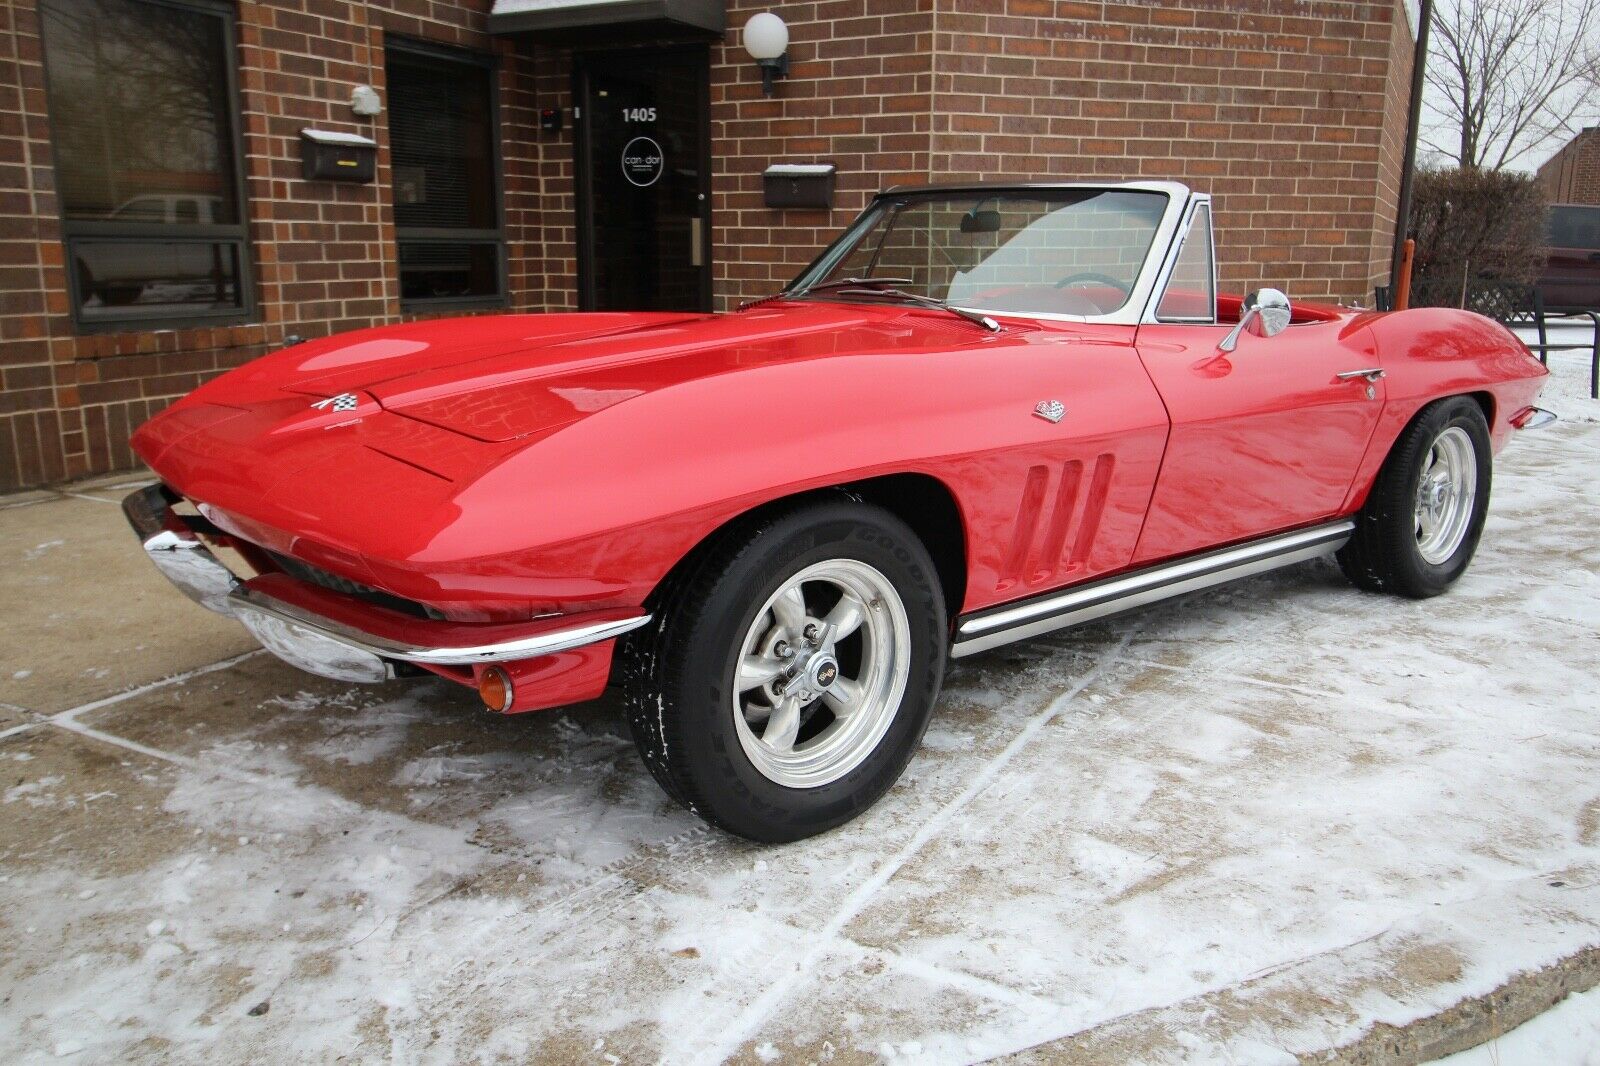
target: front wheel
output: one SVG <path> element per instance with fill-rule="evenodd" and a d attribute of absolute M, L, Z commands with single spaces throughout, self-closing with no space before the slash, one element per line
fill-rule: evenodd
<path fill-rule="evenodd" d="M 879 508 L 843 499 L 788 508 L 757 519 L 725 534 L 666 589 L 656 605 L 658 621 L 632 637 L 623 651 L 630 725 L 644 761 L 668 793 L 712 824 L 750 839 L 775 843 L 808 837 L 850 820 L 878 799 L 897 780 L 922 737 L 940 686 L 947 640 L 945 608 L 935 569 L 924 546 L 903 522 Z"/>
<path fill-rule="evenodd" d="M 1373 591 L 1388 591 L 1411 598 L 1427 598 L 1444 592 L 1463 574 L 1474 554 L 1484 526 L 1490 494 L 1492 453 L 1487 423 L 1480 405 L 1465 396 L 1438 401 L 1423 409 L 1397 439 L 1359 516 L 1353 537 L 1337 555 L 1345 575 L 1359 587 Z"/>

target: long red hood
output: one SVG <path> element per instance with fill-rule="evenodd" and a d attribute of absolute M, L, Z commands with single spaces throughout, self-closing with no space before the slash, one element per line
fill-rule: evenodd
<path fill-rule="evenodd" d="M 941 347 L 972 333 L 973 327 L 921 311 L 829 304 L 786 304 L 768 311 L 729 316 L 658 313 L 511 315 L 421 322 L 348 333 L 284 349 L 219 378 L 185 399 L 174 410 L 205 405 L 237 411 L 256 410 L 276 422 L 307 404 L 289 396 L 321 400 L 349 392 L 406 418 L 489 442 L 502 442 L 547 432 L 628 399 L 697 378 L 763 364 L 860 352 L 921 349 L 925 343 Z M 201 420 L 213 425 L 223 416 L 213 413 Z"/>
<path fill-rule="evenodd" d="M 133 447 L 170 485 L 228 517 L 245 536 L 360 580 L 383 585 L 373 568 L 450 550 L 439 543 L 475 482 L 575 423 L 666 390 L 693 387 L 703 397 L 711 379 L 738 372 L 748 384 L 737 392 L 744 412 L 785 412 L 826 397 L 811 394 L 837 378 L 839 357 L 872 356 L 897 362 L 971 346 L 1024 344 L 1037 330 L 1018 325 L 998 337 L 941 312 L 892 306 L 784 302 L 734 315 L 632 314 L 511 315 L 421 322 L 351 333 L 286 348 L 211 381 L 139 429 Z M 725 413 L 697 404 L 680 412 L 682 432 L 702 439 Z M 818 374 L 796 373 L 806 363 L 819 363 Z"/>

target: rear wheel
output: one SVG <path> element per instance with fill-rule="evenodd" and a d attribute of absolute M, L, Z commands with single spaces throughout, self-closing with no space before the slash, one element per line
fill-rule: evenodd
<path fill-rule="evenodd" d="M 624 651 L 630 725 L 644 761 L 668 793 L 712 824 L 750 839 L 771 842 L 795 840 L 836 826 L 859 814 L 894 783 L 919 743 L 938 693 L 947 639 L 945 612 L 935 570 L 926 550 L 906 525 L 882 509 L 844 500 L 788 508 L 727 532 L 664 591 L 655 623 L 631 637 Z"/>
<path fill-rule="evenodd" d="M 1492 454 L 1487 423 L 1479 405 L 1468 397 L 1453 397 L 1425 407 L 1398 438 L 1357 520 L 1357 530 L 1337 557 L 1345 575 L 1359 587 L 1418 599 L 1442 594 L 1466 570 L 1481 537 L 1490 495 Z"/>

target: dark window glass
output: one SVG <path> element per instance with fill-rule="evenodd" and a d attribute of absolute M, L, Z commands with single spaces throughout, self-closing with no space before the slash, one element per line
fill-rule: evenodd
<path fill-rule="evenodd" d="M 1600 250 L 1600 207 L 1562 205 L 1549 208 L 1547 241 L 1550 246 L 1556 248 L 1588 250 Z"/>
<path fill-rule="evenodd" d="M 84 239 L 73 244 L 82 319 L 86 322 L 112 321 L 138 313 L 149 314 L 158 311 L 178 314 L 239 308 L 239 247 L 226 242 L 193 242 L 117 241 Z"/>
<path fill-rule="evenodd" d="M 494 73 L 487 63 L 466 59 L 457 60 L 392 44 L 386 55 L 392 176 L 402 298 L 408 302 L 435 300 L 493 302 L 503 298 L 501 262 L 503 248 L 494 127 Z"/>
<path fill-rule="evenodd" d="M 399 258 L 403 300 L 456 299 L 496 294 L 499 290 L 499 250 L 495 244 L 435 241 L 412 242 L 400 241 Z"/>
<path fill-rule="evenodd" d="M 42 0 L 41 9 L 56 174 L 79 319 L 86 323 L 240 314 L 246 307 L 244 232 L 232 81 L 233 24 L 225 8 L 141 0 Z"/>

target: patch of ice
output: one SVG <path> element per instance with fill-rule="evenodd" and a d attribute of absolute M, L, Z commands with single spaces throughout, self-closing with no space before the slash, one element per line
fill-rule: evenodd
<path fill-rule="evenodd" d="M 31 561 L 38 559 L 53 549 L 65 545 L 66 541 L 62 539 L 55 539 L 38 544 L 34 548 L 24 551 L 23 556 L 24 560 Z"/>
<path fill-rule="evenodd" d="M 33 781 L 23 782 L 8 788 L 4 793 L 3 802 L 9 804 L 24 799 L 32 806 L 51 805 L 54 801 L 48 794 L 64 781 L 62 775 L 47 775 Z"/>

